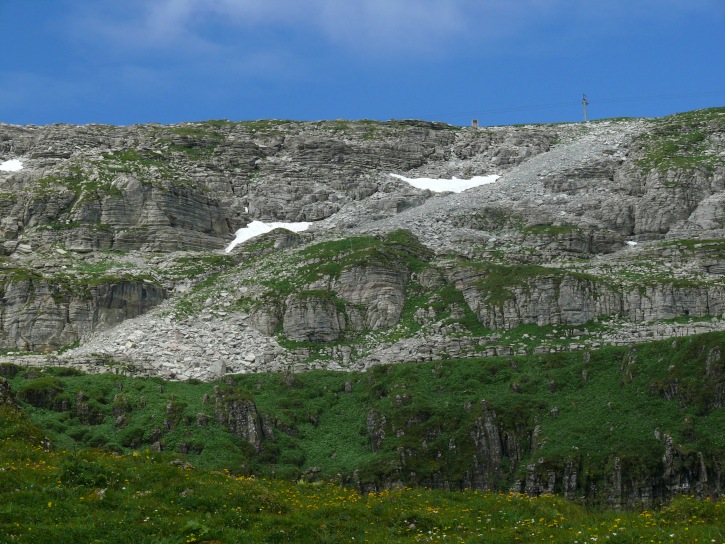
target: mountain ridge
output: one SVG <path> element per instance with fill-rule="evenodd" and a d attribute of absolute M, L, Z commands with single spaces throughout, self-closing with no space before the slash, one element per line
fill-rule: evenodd
<path fill-rule="evenodd" d="M 179 378 L 212 378 L 224 372 L 318 368 L 364 368 L 377 363 L 595 347 L 721 329 L 725 289 L 720 277 L 725 265 L 719 242 L 725 221 L 725 112 L 718 108 L 657 119 L 608 120 L 583 124 L 473 128 L 415 121 L 241 122 L 216 121 L 175 125 L 0 127 L 0 158 L 24 160 L 22 171 L 0 173 L 4 260 L 2 331 L 6 350 L 51 352 L 80 343 L 60 356 L 64 362 L 117 359 L 135 371 Z M 458 193 L 435 193 L 408 185 L 388 174 L 443 178 L 498 174 L 497 182 Z M 312 221 L 311 229 L 299 235 L 281 231 L 250 240 L 224 256 L 222 251 L 237 229 L 254 220 Z M 422 260 L 364 263 L 375 252 L 408 251 L 418 243 L 431 253 Z M 102 293 L 125 281 L 129 295 L 110 298 Z M 515 333 L 528 326 L 564 328 L 564 335 L 546 330 Z M 335 272 L 313 264 L 318 258 L 340 263 Z M 401 244 L 389 238 L 400 230 L 412 234 Z M 86 325 L 76 315 L 80 306 L 91 318 Z M 156 307 L 150 315 L 123 322 Z M 517 278 L 504 285 L 496 277 Z"/>

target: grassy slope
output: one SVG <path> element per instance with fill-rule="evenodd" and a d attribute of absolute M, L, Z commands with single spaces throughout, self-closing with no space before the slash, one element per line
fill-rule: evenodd
<path fill-rule="evenodd" d="M 358 469 L 362 480 L 374 483 L 400 465 L 399 448 L 413 448 L 417 453 L 407 466 L 415 469 L 420 479 L 437 472 L 458 482 L 469 465 L 463 458 L 474 452 L 470 432 L 481 413 L 482 400 L 496 414 L 495 421 L 503 430 L 540 426 L 539 446 L 534 455 L 557 465 L 574 458 L 586 472 L 601 473 L 616 455 L 646 471 L 658 469 L 664 446 L 654 433 L 670 434 L 683 452 L 703 451 L 709 459 L 722 460 L 725 455 L 725 411 L 715 400 L 725 381 L 725 361 L 713 359 L 712 353 L 725 353 L 725 334 L 711 334 L 626 348 L 608 348 L 594 352 L 454 361 L 376 367 L 365 373 L 338 373 L 322 370 L 291 376 L 272 374 L 240 375 L 226 380 L 253 399 L 261 416 L 274 428 L 274 436 L 264 439 L 261 453 L 255 455 L 250 446 L 215 422 L 213 384 L 164 382 L 159 379 L 135 379 L 111 375 L 69 375 L 61 369 L 17 373 L 10 381 L 20 399 L 31 400 L 30 392 L 48 390 L 50 373 L 57 377 L 55 409 L 24 404 L 26 413 L 60 449 L 98 447 L 121 453 L 146 450 L 157 439 L 165 451 L 178 452 L 182 442 L 189 451 L 185 458 L 196 466 L 296 478 L 312 469 L 323 479 L 348 479 Z M 386 417 L 386 436 L 378 453 L 372 453 L 366 420 L 372 410 Z M 91 425 L 78 414 L 78 392 L 84 393 L 90 411 L 97 414 Z M 524 462 L 499 483 L 501 490 L 523 475 Z M 112 410 L 125 406 L 125 421 L 119 426 Z M 451 438 L 458 444 L 457 452 L 448 451 Z M 209 420 L 205 427 L 198 424 L 199 413 Z M 674 383 L 679 395 L 667 401 Z M 66 400 L 66 411 L 60 411 L 59 400 Z"/>
<path fill-rule="evenodd" d="M 589 510 L 556 497 L 532 497 L 472 492 L 453 493 L 418 489 L 408 489 L 364 495 L 330 484 L 298 484 L 233 475 L 227 472 L 175 466 L 168 455 L 145 452 L 122 456 L 95 450 L 46 452 L 38 443 L 39 430 L 20 412 L 6 406 L 0 407 L 0 536 L 2 542 L 70 544 L 79 542 L 179 544 L 193 542 L 220 543 L 255 542 L 427 542 L 444 541 L 470 543 L 561 542 L 725 542 L 725 528 L 722 522 L 725 502 L 699 501 L 683 496 L 661 511 L 625 512 Z"/>

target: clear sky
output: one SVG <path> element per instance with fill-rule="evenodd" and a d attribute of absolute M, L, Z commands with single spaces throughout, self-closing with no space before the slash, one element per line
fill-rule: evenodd
<path fill-rule="evenodd" d="M 581 93 L 588 94 L 590 119 L 626 116 L 650 117 L 725 104 L 725 0 L 0 0 L 0 122 L 16 124 L 85 123 L 131 124 L 151 122 L 168 123 L 214 119 L 422 119 L 466 125 L 476 117 L 481 125 L 575 121 L 582 120 Z"/>

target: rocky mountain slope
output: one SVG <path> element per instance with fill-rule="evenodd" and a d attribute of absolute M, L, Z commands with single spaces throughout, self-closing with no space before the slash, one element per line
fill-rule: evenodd
<path fill-rule="evenodd" d="M 725 110 L 714 108 L 655 120 L 627 119 L 587 123 L 474 129 L 416 121 L 370 122 L 215 121 L 177 125 L 0 127 L 0 161 L 21 161 L 20 171 L 0 171 L 1 245 L 2 249 L 0 345 L 10 352 L 50 353 L 76 346 L 63 354 L 64 363 L 98 366 L 111 359 L 134 371 L 174 377 L 211 377 L 227 372 L 310 368 L 353 369 L 378 364 L 454 357 L 573 350 L 722 329 L 725 304 L 723 234 L 725 211 Z M 389 174 L 445 179 L 500 174 L 497 182 L 458 193 L 436 193 L 416 188 Z M 236 230 L 253 221 L 311 221 L 311 229 L 298 235 L 280 229 L 224 252 Z"/>
<path fill-rule="evenodd" d="M 725 328 L 725 107 L 654 119 L 620 119 L 579 124 L 470 128 L 415 121 L 369 122 L 214 121 L 179 125 L 0 127 L 0 372 L 15 381 L 3 394 L 8 402 L 58 414 L 52 431 L 89 446 L 109 443 L 118 449 L 150 447 L 195 454 L 173 431 L 192 436 L 202 417 L 235 436 L 245 463 L 284 468 L 294 477 L 336 479 L 369 491 L 402 484 L 561 493 L 572 498 L 616 506 L 656 503 L 682 491 L 717 496 L 724 484 L 722 473 L 723 335 L 690 336 Z M 184 405 L 152 380 L 123 382 L 156 389 L 161 415 L 144 415 L 146 398 L 98 386 L 86 375 L 65 392 L 62 379 L 78 370 L 185 380 L 216 380 L 217 389 Z M 459 193 L 423 191 L 392 175 L 443 179 L 498 175 L 498 181 Z M 226 250 L 236 231 L 254 221 L 311 222 L 307 231 L 274 230 Z M 300 371 L 343 370 L 344 377 L 317 372 L 301 379 Z M 666 338 L 649 346 L 620 347 Z"/>

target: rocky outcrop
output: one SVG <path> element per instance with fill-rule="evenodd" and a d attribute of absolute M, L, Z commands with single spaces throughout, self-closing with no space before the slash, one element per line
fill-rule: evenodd
<path fill-rule="evenodd" d="M 542 459 L 526 466 L 526 478 L 515 483 L 511 490 L 535 495 L 544 494 L 560 494 L 570 499 L 581 500 L 590 504 L 598 504 L 613 508 L 649 508 L 665 503 L 675 496 L 683 494 L 692 495 L 702 499 L 721 495 L 725 480 L 721 471 L 719 459 L 705 455 L 701 452 L 688 452 L 674 444 L 671 436 L 664 435 L 660 453 L 662 462 L 648 468 L 643 467 L 641 459 L 614 456 L 607 464 L 605 473 L 588 469 L 584 459 L 578 456 L 554 462 Z"/>
<path fill-rule="evenodd" d="M 79 421 L 86 425 L 97 425 L 103 423 L 105 418 L 104 411 L 98 401 L 90 397 L 82 391 L 80 391 L 76 394 L 75 403 L 75 414 Z"/>
<path fill-rule="evenodd" d="M 366 421 L 367 431 L 370 441 L 370 445 L 372 452 L 379 452 L 383 441 L 385 437 L 386 419 L 384 415 L 380 414 L 374 410 L 371 410 L 368 414 Z"/>
<path fill-rule="evenodd" d="M 605 229 L 622 236 L 662 236 L 677 228 L 710 233 L 722 229 L 717 196 L 725 184 L 725 169 L 722 164 L 722 121 L 715 113 L 698 112 L 656 121 L 604 122 L 595 126 L 561 125 L 475 129 L 415 121 L 306 123 L 263 121 L 252 123 L 207 122 L 168 126 L 152 125 L 127 127 L 54 125 L 45 127 L 13 127 L 0 125 L 1 156 L 22 159 L 24 167 L 21 172 L 1 172 L 2 244 L 8 254 L 16 251 L 18 243 L 47 244 L 50 225 L 51 243 L 62 243 L 77 251 L 142 248 L 157 251 L 222 247 L 236 229 L 253 219 L 321 221 L 358 204 L 370 214 L 366 222 L 392 216 L 424 204 L 432 195 L 386 177 L 390 172 L 445 178 L 525 171 L 528 162 L 537 168 L 536 181 L 526 190 L 487 202 L 522 218 L 527 225 L 550 224 L 562 218 L 573 227 Z M 662 149 L 677 149 L 684 160 L 674 163 Z M 352 212 L 342 223 L 366 221 Z M 556 161 L 563 150 L 577 152 Z"/>
<path fill-rule="evenodd" d="M 346 332 L 377 330 L 391 327 L 399 321 L 405 300 L 405 286 L 409 275 L 405 267 L 396 270 L 374 265 L 344 268 L 335 279 L 330 282 L 331 290 L 316 290 L 302 291 L 289 296 L 284 303 L 284 312 L 282 323 L 284 335 L 291 340 L 319 342 L 330 342 L 340 339 Z M 275 312 L 261 305 L 255 311 L 255 321 L 259 327 L 269 330 L 274 322 L 271 318 Z"/>
<path fill-rule="evenodd" d="M 484 490 L 501 490 L 503 485 L 508 485 L 508 491 L 533 495 L 557 494 L 592 505 L 604 505 L 614 508 L 650 508 L 664 503 L 676 495 L 691 494 L 700 498 L 720 496 L 725 482 L 718 455 L 712 456 L 675 444 L 670 435 L 659 436 L 659 449 L 647 459 L 614 454 L 610 457 L 594 463 L 578 453 L 562 458 L 545 457 L 536 451 L 545 438 L 529 412 L 503 418 L 484 400 L 477 406 L 465 406 L 472 415 L 467 428 L 453 431 L 459 438 L 442 441 L 438 437 L 452 435 L 445 422 L 432 426 L 433 413 L 405 417 L 403 426 L 395 426 L 400 419 L 374 410 L 367 415 L 367 429 L 372 452 L 384 452 L 391 448 L 385 442 L 394 441 L 405 445 L 397 447 L 397 462 L 377 469 L 377 478 L 353 479 L 363 490 L 370 491 L 410 484 L 449 490 L 473 489 Z"/>
<path fill-rule="evenodd" d="M 261 301 L 251 312 L 249 316 L 250 320 L 250 325 L 255 329 L 263 334 L 270 336 L 274 335 L 282 320 L 280 313 L 280 309 L 275 301 L 268 300 L 266 301 Z"/>
<path fill-rule="evenodd" d="M 532 448 L 532 439 L 535 435 L 535 430 L 527 425 L 518 424 L 506 428 L 494 410 L 490 408 L 487 402 L 481 401 L 480 410 L 470 434 L 475 452 L 470 466 L 464 469 L 461 485 L 465 488 L 486 489 L 494 489 L 499 486 L 501 482 L 509 480 L 521 462 L 525 459 Z"/>
<path fill-rule="evenodd" d="M 264 434 L 264 430 L 260 416 L 252 399 L 239 390 L 232 387 L 216 386 L 214 390 L 215 398 L 215 415 L 218 422 L 227 427 L 233 433 L 240 437 L 252 446 L 256 452 L 260 451 Z"/>
<path fill-rule="evenodd" d="M 329 292 L 309 291 L 304 291 L 289 297 L 286 302 L 286 308 L 283 319 L 283 331 L 286 337 L 292 340 L 316 342 L 330 342 L 338 339 L 347 326 L 344 313 Z"/>
<path fill-rule="evenodd" d="M 0 378 L 0 407 L 5 406 L 16 407 L 15 399 L 10 386 L 6 378 Z"/>
<path fill-rule="evenodd" d="M 522 270 L 527 274 L 514 281 L 490 279 L 497 274 L 516 274 L 516 270 L 491 269 L 483 273 L 458 270 L 451 274 L 452 280 L 460 285 L 463 296 L 482 324 L 491 329 L 510 329 L 523 324 L 550 325 L 581 325 L 601 316 L 618 317 L 635 322 L 665 320 L 681 317 L 702 317 L 710 315 L 722 315 L 725 310 L 725 289 L 717 285 L 693 285 L 687 281 L 669 281 L 639 286 L 618 285 L 608 279 L 539 268 Z"/>
<path fill-rule="evenodd" d="M 87 286 L 70 278 L 45 278 L 38 275 L 11 273 L 0 284 L 0 348 L 30 351 L 51 351 L 75 342 L 94 331 L 106 329 L 146 312 L 166 298 L 166 291 L 160 286 L 140 280 L 111 278 Z"/>
<path fill-rule="evenodd" d="M 428 252 L 410 233 L 398 232 L 384 237 L 367 239 L 364 243 L 358 242 L 336 253 L 330 258 L 315 259 L 298 267 L 296 276 L 290 282 L 295 291 L 283 300 L 274 300 L 274 296 L 265 291 L 256 301 L 252 313 L 252 320 L 258 330 L 269 331 L 278 323 L 278 315 L 282 312 L 282 329 L 285 336 L 291 340 L 321 342 L 331 342 L 361 333 L 389 328 L 399 323 L 406 297 L 406 287 L 409 277 L 409 261 L 421 258 Z M 323 242 L 320 250 L 326 253 L 329 246 Z"/>
<path fill-rule="evenodd" d="M 342 271 L 334 284 L 334 289 L 338 296 L 348 303 L 347 310 L 349 317 L 350 325 L 353 330 L 377 330 L 393 326 L 399 321 L 405 300 L 405 288 L 408 277 L 408 272 L 406 268 L 392 269 L 372 265 L 349 268 Z"/>
<path fill-rule="evenodd" d="M 63 384 L 59 379 L 50 377 L 35 379 L 18 391 L 18 398 L 23 401 L 36 407 L 47 408 L 51 408 L 55 400 L 63 391 Z"/>
<path fill-rule="evenodd" d="M 507 331 L 523 324 L 581 325 L 602 317 L 631 322 L 626 327 L 676 318 L 722 317 L 724 292 L 717 278 L 725 268 L 720 247 L 699 256 L 693 245 L 674 250 L 665 243 L 724 233 L 721 192 L 725 189 L 725 130 L 720 110 L 704 110 L 657 120 L 628 120 L 542 126 L 471 128 L 415 121 L 298 123 L 283 121 L 185 123 L 180 125 L 0 127 L 0 158 L 18 158 L 24 166 L 19 172 L 0 172 L 0 239 L 7 261 L 27 270 L 5 286 L 0 348 L 47 351 L 91 337 L 145 311 L 159 298 L 156 285 L 183 297 L 164 315 L 142 322 L 160 331 L 175 330 L 177 319 L 188 319 L 180 336 L 149 355 L 153 341 L 137 344 L 128 330 L 123 340 L 88 347 L 88 352 L 134 360 L 135 365 L 170 376 L 212 376 L 225 372 L 283 368 L 343 367 L 466 355 L 524 353 L 528 346 L 497 345 L 485 328 Z M 134 250 L 152 282 L 128 280 L 147 293 L 119 293 L 109 302 L 97 282 L 74 282 L 79 294 L 48 282 L 46 257 L 60 251 L 91 262 L 97 253 Z M 163 258 L 147 253 L 202 248 L 216 252 L 249 220 L 315 221 L 308 234 L 238 246 L 223 278 L 175 272 L 160 280 Z M 460 193 L 439 193 L 415 188 L 389 173 L 410 177 L 461 178 L 496 173 L 498 181 Z M 409 280 L 432 260 L 447 272 L 431 285 Z M 289 340 L 333 344 L 328 347 L 280 349 L 273 338 L 281 332 Z M 387 238 L 403 229 L 413 236 L 359 251 L 360 240 Z M 315 256 L 312 245 L 349 236 L 357 243 L 331 244 Z M 360 344 L 345 351 L 334 345 L 343 340 Z M 446 267 L 458 257 L 474 266 Z M 231 334 L 217 320 L 233 323 L 239 332 Z M 662 241 L 653 251 L 639 249 L 653 241 Z M 215 314 L 196 319 L 209 304 Z M 621 337 L 640 340 L 640 332 Z"/>
<path fill-rule="evenodd" d="M 0 202 L 3 213 L 0 244 L 8 255 L 16 251 L 19 242 L 41 247 L 57 242 L 74 251 L 143 249 L 157 251 L 222 248 L 236 230 L 253 219 L 292 221 L 317 221 L 331 216 L 347 205 L 378 193 L 381 181 L 390 172 L 398 172 L 455 161 L 465 164 L 465 176 L 494 168 L 504 170 L 548 149 L 557 135 L 555 130 L 533 129 L 525 134 L 518 129 L 464 130 L 442 124 L 419 122 L 335 122 L 305 123 L 264 121 L 255 123 L 208 122 L 166 126 L 152 125 L 128 127 L 55 125 L 44 127 L 15 127 L 0 125 L 0 159 L 9 156 L 21 158 L 23 171 L 0 174 L 3 191 Z M 431 195 L 408 188 L 409 197 L 390 196 L 393 203 L 382 206 L 387 215 L 421 203 Z"/>
<path fill-rule="evenodd" d="M 615 292 L 588 279 L 556 274 L 547 274 L 540 270 L 536 276 L 523 279 L 519 285 L 500 285 L 493 282 L 476 285 L 474 280 L 462 289 L 463 296 L 482 324 L 491 329 L 510 329 L 526 323 L 533 323 L 538 325 L 563 324 L 583 324 L 600 315 L 607 315 L 618 312 L 621 307 L 621 299 Z M 490 274 L 505 273 L 504 271 L 494 271 Z"/>

